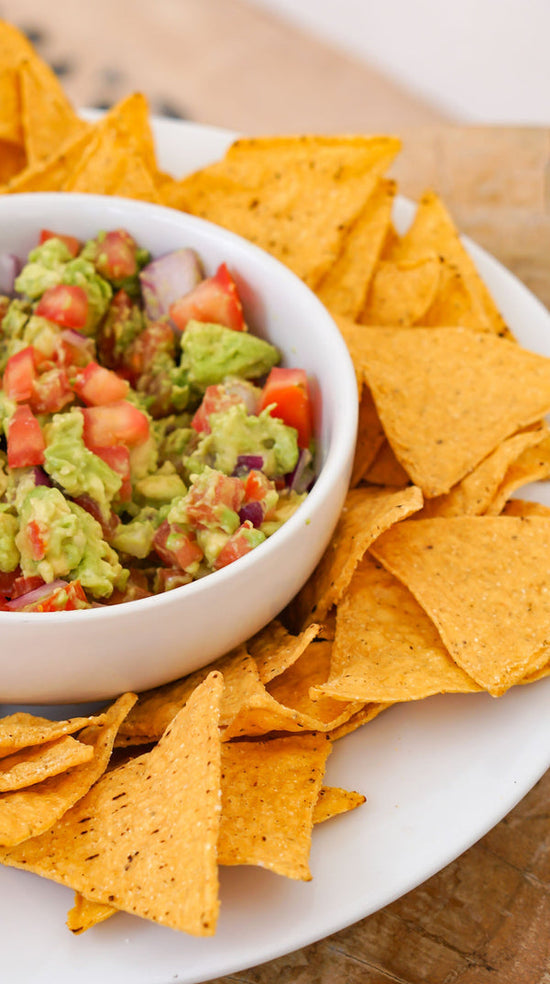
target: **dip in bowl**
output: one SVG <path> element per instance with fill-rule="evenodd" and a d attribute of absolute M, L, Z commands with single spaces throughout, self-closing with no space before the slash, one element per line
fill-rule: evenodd
<path fill-rule="evenodd" d="M 179 249 L 192 250 L 200 260 L 203 277 L 211 280 L 223 264 L 234 279 L 249 332 L 280 352 L 279 368 L 306 370 L 313 412 L 315 481 L 286 521 L 248 552 L 194 579 L 168 590 L 116 604 L 97 602 L 97 606 L 71 611 L 35 611 L 9 603 L 11 609 L 0 612 L 2 643 L 0 658 L 0 696 L 4 702 L 53 703 L 105 699 L 126 690 L 142 690 L 171 680 L 206 664 L 246 639 L 281 611 L 307 579 L 328 543 L 346 495 L 354 448 L 357 418 L 357 396 L 354 371 L 344 343 L 329 314 L 306 286 L 285 267 L 253 245 L 228 232 L 203 221 L 169 209 L 130 200 L 75 194 L 47 193 L 0 198 L 0 250 L 24 259 L 36 245 L 41 229 L 54 230 L 86 243 L 101 231 L 124 229 L 154 260 Z M 102 380 L 84 374 L 81 382 L 85 398 Z M 62 476 L 53 474 L 55 495 L 63 486 Z M 256 465 L 245 456 L 239 464 L 246 469 Z M 168 541 L 168 557 L 174 545 L 173 538 Z"/>

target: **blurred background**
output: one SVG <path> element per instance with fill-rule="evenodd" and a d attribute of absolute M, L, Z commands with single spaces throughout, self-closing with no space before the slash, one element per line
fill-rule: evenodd
<path fill-rule="evenodd" d="M 136 88 L 147 94 L 153 112 L 220 125 L 245 132 L 389 130 L 442 122 L 550 125 L 550 61 L 547 50 L 550 33 L 550 3 L 546 0 L 382 0 L 113 0 L 0 0 L 0 15 L 24 30 L 62 79 L 66 91 L 77 106 L 107 106 Z"/>

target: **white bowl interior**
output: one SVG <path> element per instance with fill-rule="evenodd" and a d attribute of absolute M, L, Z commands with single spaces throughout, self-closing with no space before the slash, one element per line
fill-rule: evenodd
<path fill-rule="evenodd" d="M 241 642 L 276 615 L 285 606 L 311 572 L 327 544 L 345 498 L 353 456 L 357 418 L 357 392 L 352 362 L 338 330 L 320 302 L 287 268 L 261 250 L 229 232 L 194 217 L 152 204 L 95 195 L 43 193 L 0 197 L 0 248 L 24 257 L 35 244 L 42 227 L 88 239 L 102 229 L 124 227 L 155 256 L 183 246 L 196 248 L 208 276 L 225 260 L 238 282 L 248 323 L 256 334 L 271 340 L 281 351 L 283 365 L 305 367 L 312 382 L 318 455 L 318 478 L 306 502 L 272 538 L 231 566 L 190 585 L 156 597 L 109 608 L 55 614 L 1 613 L 2 651 L 0 662 L 0 699 L 6 702 L 56 702 L 104 699 L 127 689 L 140 690 L 173 679 L 202 665 Z"/>

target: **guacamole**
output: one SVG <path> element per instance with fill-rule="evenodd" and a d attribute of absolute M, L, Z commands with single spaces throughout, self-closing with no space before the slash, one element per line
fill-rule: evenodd
<path fill-rule="evenodd" d="M 11 295 L 0 299 L 0 610 L 52 612 L 132 601 L 189 584 L 239 559 L 274 533 L 298 509 L 314 479 L 311 399 L 305 370 L 280 368 L 277 348 L 249 330 L 235 281 L 224 263 L 211 278 L 203 275 L 200 258 L 187 248 L 154 260 L 124 229 L 102 231 L 85 243 L 68 234 L 42 231 L 15 281 Z"/>

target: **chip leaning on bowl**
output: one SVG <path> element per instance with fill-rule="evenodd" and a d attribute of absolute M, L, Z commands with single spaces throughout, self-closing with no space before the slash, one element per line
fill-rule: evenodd
<path fill-rule="evenodd" d="M 15 784 L 0 800 L 0 860 L 67 884 L 78 893 L 67 923 L 76 934 L 123 910 L 200 936 L 214 933 L 218 912 L 218 865 L 253 864 L 295 879 L 310 879 L 309 854 L 314 824 L 362 804 L 364 795 L 322 785 L 331 744 L 397 703 L 443 693 L 500 695 L 513 685 L 531 683 L 549 672 L 550 513 L 545 506 L 509 499 L 521 485 L 550 475 L 550 442 L 543 418 L 550 411 L 550 360 L 520 348 L 511 335 L 437 194 L 426 192 L 407 231 L 398 231 L 391 218 L 397 189 L 386 173 L 400 145 L 395 137 L 303 136 L 236 140 L 221 160 L 181 179 L 161 173 L 156 162 L 145 100 L 130 96 L 96 123 L 82 126 L 63 99 L 42 101 L 53 134 L 57 112 L 62 140 L 33 148 L 29 100 L 3 123 L 2 137 L 12 148 L 4 192 L 63 190 L 114 194 L 156 201 L 237 232 L 277 257 L 309 285 L 336 319 L 353 360 L 359 391 L 359 428 L 351 485 L 337 526 L 313 573 L 284 612 L 210 665 L 119 699 L 95 721 L 61 722 L 55 736 L 39 720 L 0 722 L 6 750 L 5 785 Z M 18 78 L 30 49 L 7 28 L 10 78 Z M 12 821 L 23 802 L 33 823 L 23 829 Z M 62 771 L 69 755 L 83 756 L 78 766 Z M 76 734 L 75 746 L 50 746 Z M 127 833 L 133 837 L 134 851 L 121 848 Z M 23 771 L 30 786 L 15 788 Z M 59 84 L 45 73 L 46 89 Z M 158 832 L 170 829 L 170 845 Z"/>

